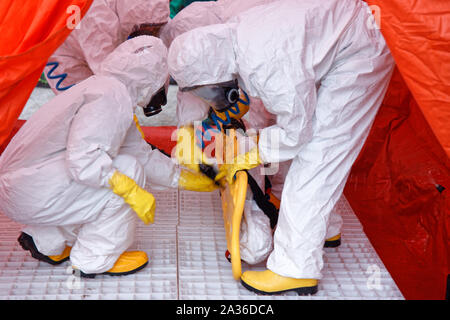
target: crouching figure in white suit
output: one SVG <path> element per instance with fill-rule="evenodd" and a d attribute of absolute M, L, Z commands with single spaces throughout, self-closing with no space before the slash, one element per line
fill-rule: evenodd
<path fill-rule="evenodd" d="M 152 223 L 154 218 L 155 202 L 153 195 L 144 189 L 148 184 L 172 188 L 178 187 L 196 191 L 210 191 L 216 188 L 214 182 L 205 176 L 191 172 L 176 166 L 172 160 L 147 144 L 135 119 L 134 112 L 137 105 L 146 108 L 168 83 L 167 50 L 160 39 L 149 36 L 142 36 L 126 41 L 115 49 L 101 64 L 100 72 L 59 95 L 43 106 L 27 121 L 8 146 L 0 158 L 0 211 L 12 219 L 27 226 L 19 238 L 20 244 L 36 258 L 54 264 L 59 264 L 70 259 L 72 264 L 83 276 L 92 277 L 98 274 L 123 275 L 132 273 L 143 268 L 149 262 L 146 253 L 139 251 L 127 251 L 133 242 L 137 215 L 145 223 Z"/>

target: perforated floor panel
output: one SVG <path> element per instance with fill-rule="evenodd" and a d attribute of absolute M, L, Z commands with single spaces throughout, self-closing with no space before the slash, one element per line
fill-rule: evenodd
<path fill-rule="evenodd" d="M 226 244 L 219 193 L 206 194 L 183 191 L 155 191 L 157 206 L 155 224 L 148 226 L 140 224 L 136 232 L 136 238 L 132 249 L 144 250 L 149 255 L 150 261 L 147 267 L 136 274 L 120 277 L 98 276 L 94 279 L 84 279 L 74 276 L 69 261 L 57 267 L 37 261 L 16 242 L 22 226 L 0 213 L 0 299 L 101 300 L 172 300 L 183 299 L 247 300 L 264 299 L 271 300 L 321 299 L 403 299 L 402 295 L 364 233 L 362 227 L 345 198 L 340 199 L 338 209 L 344 220 L 341 247 L 324 249 L 324 261 L 323 278 L 319 283 L 319 292 L 312 296 L 297 296 L 294 292 L 278 296 L 264 296 L 255 294 L 247 290 L 238 282 L 233 279 L 230 264 L 225 258 Z M 262 270 L 265 264 L 251 266 L 244 264 L 243 271 L 251 269 Z"/>

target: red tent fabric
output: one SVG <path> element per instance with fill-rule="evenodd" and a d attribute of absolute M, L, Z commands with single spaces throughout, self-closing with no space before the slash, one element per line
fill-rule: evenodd
<path fill-rule="evenodd" d="M 10 137 L 17 119 L 36 85 L 48 59 L 51 55 L 64 41 L 73 29 L 75 23 L 81 19 L 90 7 L 92 0 L 25 0 L 21 1 L 11 0 L 1 0 L 0 5 L 0 33 L 2 38 L 0 44 L 0 146 Z"/>
<path fill-rule="evenodd" d="M 367 2 L 379 13 L 381 30 L 390 48 L 401 73 L 406 83 L 434 134 L 447 155 L 447 160 L 450 155 L 450 128 L 449 124 L 450 118 L 450 1 L 409 0 L 368 0 Z"/>
<path fill-rule="evenodd" d="M 345 195 L 364 226 L 366 233 L 405 297 L 409 299 L 445 299 L 450 258 L 450 169 L 449 165 L 450 141 L 450 1 L 406 0 L 368 0 L 375 13 L 380 15 L 381 30 L 390 48 L 398 67 L 394 75 L 386 97 L 363 149 L 354 165 L 346 186 Z"/>

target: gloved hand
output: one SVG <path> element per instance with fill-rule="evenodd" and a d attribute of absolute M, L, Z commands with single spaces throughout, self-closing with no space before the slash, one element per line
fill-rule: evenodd
<path fill-rule="evenodd" d="M 219 167 L 219 171 L 215 179 L 217 182 L 223 178 L 230 184 L 234 181 L 235 174 L 239 171 L 252 169 L 262 164 L 262 162 L 259 156 L 259 150 L 257 146 L 248 152 L 239 154 L 231 163 L 226 163 Z"/>
<path fill-rule="evenodd" d="M 136 213 L 141 220 L 146 224 L 153 223 L 154 221 L 155 203 L 155 199 L 153 195 L 140 187 L 136 184 L 134 180 L 123 174 L 118 171 L 116 171 L 110 180 L 109 183 L 113 192 L 124 199 L 124 200 Z"/>
<path fill-rule="evenodd" d="M 213 162 L 205 156 L 201 149 L 196 143 L 194 128 L 193 126 L 183 126 L 178 129 L 177 135 L 177 139 L 176 152 L 175 156 L 179 164 L 195 172 L 200 172 L 199 164 L 205 164 L 211 166 L 213 165 Z"/>
<path fill-rule="evenodd" d="M 194 172 L 187 170 L 182 169 L 180 174 L 179 183 L 179 187 L 185 190 L 195 191 L 200 192 L 209 192 L 213 191 L 219 187 L 216 185 L 215 181 L 209 178 L 205 175 L 201 173 Z"/>

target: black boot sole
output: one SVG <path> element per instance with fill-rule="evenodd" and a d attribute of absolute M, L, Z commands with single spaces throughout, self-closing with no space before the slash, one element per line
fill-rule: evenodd
<path fill-rule="evenodd" d="M 261 295 L 277 295 L 292 291 L 296 292 L 297 294 L 301 296 L 308 295 L 312 295 L 318 292 L 318 286 L 297 288 L 286 290 L 274 292 L 269 292 L 261 291 L 247 284 L 243 281 L 241 279 L 241 284 L 248 290 Z"/>
<path fill-rule="evenodd" d="M 120 276 L 124 276 L 136 273 L 144 268 L 148 265 L 148 262 L 146 262 L 146 263 L 139 267 L 130 271 L 121 273 L 116 273 L 106 272 L 98 274 L 87 274 L 81 271 L 79 271 L 80 278 L 93 279 L 98 275 Z M 76 272 L 74 269 L 74 274 L 76 274 Z"/>
<path fill-rule="evenodd" d="M 30 235 L 27 234 L 22 232 L 18 239 L 18 241 L 21 246 L 25 251 L 29 251 L 30 252 L 32 257 L 38 260 L 48 263 L 52 265 L 58 265 L 64 263 L 64 262 L 69 260 L 69 257 L 66 258 L 59 261 L 55 261 L 51 259 L 47 256 L 40 253 L 36 247 L 36 246 L 33 239 Z"/>
<path fill-rule="evenodd" d="M 324 248 L 335 248 L 340 246 L 341 244 L 341 239 L 336 239 L 338 240 L 329 241 L 325 241 Z"/>

